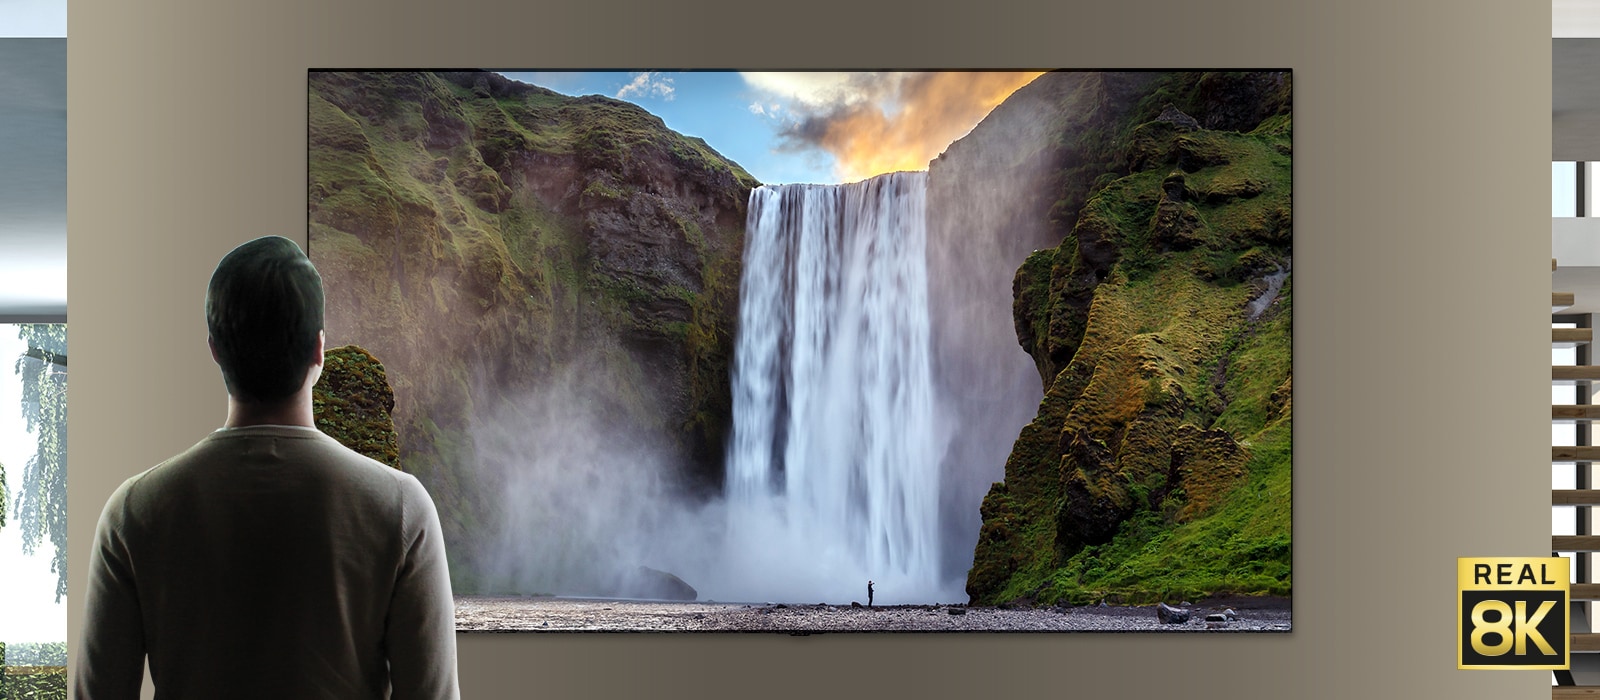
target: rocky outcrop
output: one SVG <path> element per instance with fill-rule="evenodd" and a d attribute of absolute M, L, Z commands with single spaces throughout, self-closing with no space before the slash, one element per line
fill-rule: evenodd
<path fill-rule="evenodd" d="M 525 400 L 553 385 L 580 385 L 588 412 L 606 417 L 603 429 L 616 441 L 657 446 L 688 492 L 713 493 L 721 484 L 724 439 L 731 423 L 729 376 L 746 203 L 755 180 L 698 139 L 684 137 L 636 105 L 597 96 L 572 98 L 489 73 L 315 72 L 309 78 L 310 255 L 326 284 L 328 342 L 359 344 L 384 359 L 393 388 L 402 467 L 422 479 L 439 505 L 457 574 L 474 570 L 470 533 L 489 528 L 503 506 L 492 477 L 472 471 L 481 463 L 471 431 L 487 425 L 526 423 Z M 471 591 L 470 577 L 460 576 L 458 587 Z"/>
<path fill-rule="evenodd" d="M 1159 621 L 1164 624 L 1182 624 L 1188 622 L 1193 612 L 1187 609 L 1169 606 L 1164 603 L 1158 603 L 1156 609 L 1157 616 Z"/>
<path fill-rule="evenodd" d="M 696 589 L 672 573 L 640 565 L 631 577 L 626 580 L 618 593 L 619 597 L 658 600 L 697 601 L 698 593 Z"/>
<path fill-rule="evenodd" d="M 1017 339 L 1032 359 L 1045 391 L 1032 421 L 1023 427 L 1006 461 L 1004 481 L 992 485 L 980 508 L 982 523 L 966 588 L 976 603 L 997 603 L 1020 599 L 1083 604 L 1110 595 L 1129 602 L 1151 602 L 1223 592 L 1288 594 L 1290 587 L 1289 543 L 1291 247 L 1291 140 L 1287 73 L 1210 74 L 1153 74 L 1094 93 L 1082 111 L 1114 116 L 1099 124 L 1067 125 L 1056 133 L 1056 142 L 1070 145 L 1077 158 L 1056 172 L 1052 215 L 1061 243 L 1029 254 L 1012 276 L 1012 310 Z M 1004 104 L 989 119 L 1003 118 Z"/>
<path fill-rule="evenodd" d="M 400 468 L 398 435 L 392 418 L 395 401 L 383 364 L 361 347 L 352 344 L 326 350 L 321 376 L 313 388 L 313 415 L 317 428 L 358 453 L 395 468 Z"/>

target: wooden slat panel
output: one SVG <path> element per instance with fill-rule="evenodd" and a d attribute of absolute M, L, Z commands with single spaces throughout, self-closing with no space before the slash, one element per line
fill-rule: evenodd
<path fill-rule="evenodd" d="M 1552 506 L 1561 506 L 1600 505 L 1600 490 L 1552 490 Z"/>
<path fill-rule="evenodd" d="M 1600 634 L 1588 633 L 1571 634 L 1571 651 L 1589 653 L 1600 652 Z"/>
<path fill-rule="evenodd" d="M 1572 306 L 1575 302 L 1575 293 L 1567 292 L 1552 292 L 1552 306 L 1560 306 L 1567 307 Z"/>
<path fill-rule="evenodd" d="M 1573 592 L 1571 595 L 1575 601 L 1600 601 L 1600 583 L 1573 583 Z"/>
<path fill-rule="evenodd" d="M 1589 446 L 1552 446 L 1552 462 L 1600 462 L 1600 446 L 1587 445 Z"/>
<path fill-rule="evenodd" d="M 1564 422 L 1600 420 L 1600 404 L 1595 405 L 1552 405 L 1552 420 Z"/>
<path fill-rule="evenodd" d="M 1600 366 L 1552 366 L 1552 380 L 1556 383 L 1589 382 L 1600 381 Z"/>
<path fill-rule="evenodd" d="M 1552 686 L 1552 696 L 1553 700 L 1559 700 L 1573 698 L 1600 698 L 1600 687 L 1590 686 Z"/>
<path fill-rule="evenodd" d="M 1552 551 L 1563 552 L 1589 552 L 1600 551 L 1600 536 L 1592 535 L 1579 535 L 1577 536 L 1553 536 L 1552 541 Z"/>
<path fill-rule="evenodd" d="M 1574 346 L 1587 344 L 1592 341 L 1593 329 L 1585 328 L 1552 328 L 1552 344 L 1559 346 Z"/>

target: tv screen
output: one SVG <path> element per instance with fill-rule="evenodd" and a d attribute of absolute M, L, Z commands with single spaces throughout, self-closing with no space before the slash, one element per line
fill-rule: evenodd
<path fill-rule="evenodd" d="M 444 525 L 460 630 L 1021 630 L 1282 631 L 1291 628 L 1292 76 L 1286 70 L 829 73 L 310 71 L 308 149 L 309 252 L 327 287 L 327 341 L 358 380 L 324 388 L 317 405 L 323 430 L 423 481 Z"/>

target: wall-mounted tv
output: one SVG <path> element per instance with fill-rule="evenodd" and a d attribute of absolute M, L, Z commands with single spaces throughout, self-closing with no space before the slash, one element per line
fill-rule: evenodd
<path fill-rule="evenodd" d="M 762 73 L 731 72 L 310 71 L 308 78 L 309 251 L 326 284 L 328 346 L 357 345 L 385 368 L 396 447 L 391 464 L 420 478 L 436 502 L 444 526 L 460 630 L 1085 630 L 1288 631 L 1291 593 L 1292 80 L 1289 71 L 1143 71 Z"/>

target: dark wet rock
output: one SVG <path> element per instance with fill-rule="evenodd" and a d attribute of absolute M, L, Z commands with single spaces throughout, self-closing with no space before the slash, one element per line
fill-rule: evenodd
<path fill-rule="evenodd" d="M 1192 107 L 1201 125 L 1207 129 L 1245 132 L 1255 128 L 1265 119 L 1276 114 L 1285 114 L 1290 111 L 1292 100 L 1289 74 L 1282 72 L 1252 72 L 1242 73 L 1219 72 L 1204 74 L 1196 85 Z"/>
<path fill-rule="evenodd" d="M 1162 182 L 1162 193 L 1152 223 L 1156 243 L 1164 249 L 1186 250 L 1206 244 L 1208 235 L 1195 204 L 1190 204 L 1183 171 L 1175 171 Z"/>
<path fill-rule="evenodd" d="M 1156 610 L 1157 617 L 1163 624 L 1180 624 L 1188 622 L 1191 616 L 1191 612 L 1185 609 L 1169 606 L 1164 603 L 1158 603 Z"/>
<path fill-rule="evenodd" d="M 640 598 L 658 600 L 693 601 L 698 598 L 697 590 L 674 574 L 640 565 L 624 593 L 624 597 Z"/>
<path fill-rule="evenodd" d="M 1060 448 L 1064 454 L 1060 462 L 1063 500 L 1057 514 L 1058 532 L 1068 535 L 1062 539 L 1089 544 L 1108 543 L 1133 505 L 1120 480 L 1105 476 L 1114 472 L 1115 459 L 1107 445 L 1093 436 L 1086 427 L 1062 432 Z"/>
<path fill-rule="evenodd" d="M 1192 131 L 1200 128 L 1199 122 L 1194 118 L 1184 113 L 1176 107 L 1170 103 L 1165 105 L 1161 114 L 1157 117 L 1157 121 L 1171 123 L 1181 131 Z"/>

